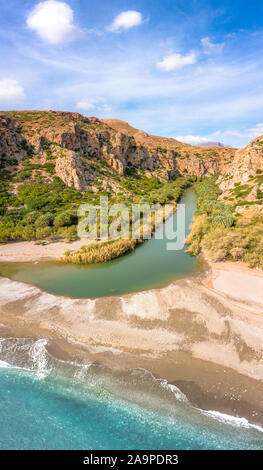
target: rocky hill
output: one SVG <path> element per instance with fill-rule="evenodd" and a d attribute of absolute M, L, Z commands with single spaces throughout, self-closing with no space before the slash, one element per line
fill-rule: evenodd
<path fill-rule="evenodd" d="M 167 203 L 175 205 L 185 187 L 194 183 L 198 195 L 196 217 L 189 240 L 189 250 L 196 255 L 203 248 L 207 256 L 214 260 L 232 259 L 246 261 L 252 266 L 263 267 L 262 213 L 263 203 L 263 136 L 256 139 L 243 149 L 209 147 L 205 148 L 183 144 L 174 139 L 149 135 L 132 127 L 120 120 L 100 120 L 95 117 L 86 117 L 77 113 L 32 111 L 0 112 L 0 242 L 12 240 L 50 240 L 64 238 L 71 240 L 77 239 L 77 211 L 80 204 L 87 203 L 99 205 L 101 196 L 108 196 L 110 205 L 123 202 L 129 207 L 129 218 L 132 203 L 163 204 Z M 120 247 L 115 245 L 104 246 L 110 258 L 130 249 L 130 244 Z M 101 259 L 101 246 L 97 258 Z M 132 248 L 135 240 L 129 240 Z M 99 232 L 101 221 L 97 220 Z"/>
<path fill-rule="evenodd" d="M 222 148 L 212 147 L 206 148 L 189 146 L 171 138 L 153 136 L 141 131 L 118 119 L 98 119 L 94 117 L 86 117 L 80 114 L 67 112 L 20 111 L 0 112 L 0 166 L 16 178 L 16 185 L 23 181 L 28 181 L 38 175 L 48 179 L 56 175 L 68 186 L 82 192 L 89 190 L 96 191 L 98 187 L 117 193 L 121 190 L 117 175 L 121 176 L 139 170 L 147 177 L 155 177 L 162 181 L 171 180 L 180 175 L 195 175 L 199 177 L 217 174 L 221 175 L 219 181 L 224 194 L 220 197 L 231 201 L 252 202 L 262 198 L 263 146 L 263 136 L 253 140 L 245 149 Z"/>
<path fill-rule="evenodd" d="M 57 175 L 67 186 L 82 192 L 90 190 L 95 191 L 100 188 L 117 194 L 122 188 L 118 177 L 136 171 L 142 171 L 147 178 L 155 177 L 161 181 L 169 181 L 180 175 L 195 175 L 199 177 L 217 174 L 221 175 L 219 181 L 223 194 L 222 199 L 237 202 L 254 202 L 262 198 L 263 146 L 263 136 L 253 140 L 246 148 L 239 150 L 221 147 L 196 147 L 182 143 L 174 139 L 150 135 L 131 126 L 124 121 L 116 119 L 104 119 L 100 120 L 95 117 L 86 117 L 78 113 L 33 111 L 0 112 L 0 168 L 10 172 L 11 176 L 16 178 L 15 186 L 39 176 L 48 180 Z"/>
<path fill-rule="evenodd" d="M 174 147 L 184 147 L 189 145 L 184 143 L 183 143 L 173 138 L 169 138 L 152 135 L 145 132 L 137 129 L 131 126 L 125 121 L 118 119 L 102 119 L 102 121 L 117 131 L 125 133 L 130 136 L 134 137 L 138 143 L 143 144 L 150 146 L 159 146 L 161 147 L 165 145 L 168 148 L 174 149 Z"/>
<path fill-rule="evenodd" d="M 174 139 L 152 136 L 133 128 L 123 121 L 115 120 L 100 120 L 94 117 L 85 117 L 78 113 L 60 112 L 27 111 L 17 112 L 0 112 L 0 156 L 1 166 L 21 177 L 30 175 L 25 172 L 25 160 L 32 165 L 31 170 L 31 176 L 41 173 L 43 177 L 49 177 L 50 172 L 56 174 L 68 186 L 81 191 L 86 191 L 93 188 L 95 183 L 105 188 L 110 187 L 118 193 L 115 174 L 122 175 L 130 171 L 140 169 L 149 177 L 154 176 L 163 181 L 167 181 L 179 175 L 194 174 L 198 176 L 227 173 L 232 163 L 235 153 L 235 149 L 193 147 L 179 142 Z"/>
<path fill-rule="evenodd" d="M 227 173 L 219 178 L 218 182 L 223 193 L 220 197 L 222 199 L 236 205 L 239 211 L 244 207 L 251 205 L 258 205 L 260 209 L 263 199 L 263 135 L 250 142 L 248 146 L 242 149 L 236 151 L 232 164 Z"/>

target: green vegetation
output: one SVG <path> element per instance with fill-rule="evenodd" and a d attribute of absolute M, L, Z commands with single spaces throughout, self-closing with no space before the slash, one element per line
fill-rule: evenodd
<path fill-rule="evenodd" d="M 235 206 L 229 205 L 217 200 L 221 192 L 215 182 L 217 178 L 214 177 L 210 178 L 205 178 L 200 182 L 194 185 L 198 195 L 197 204 L 197 210 L 195 214 L 195 219 L 191 229 L 191 232 L 186 241 L 189 246 L 189 252 L 197 256 L 202 249 L 210 261 L 235 260 L 245 261 L 250 267 L 258 267 L 263 268 L 263 212 L 255 209 L 247 209 L 241 214 L 234 215 Z"/>
<path fill-rule="evenodd" d="M 126 203 L 130 210 L 132 203 L 146 203 L 153 204 L 157 202 L 163 204 L 167 202 L 175 204 L 185 187 L 192 183 L 196 178 L 182 177 L 172 181 L 164 183 L 155 177 L 147 178 L 143 170 L 129 171 L 123 176 L 118 175 L 106 162 L 99 160 L 93 162 L 93 166 L 99 173 L 101 177 L 110 176 L 119 186 L 122 190 L 117 194 L 109 190 L 104 192 L 100 178 L 95 183 L 96 191 L 90 190 L 84 193 L 66 186 L 61 179 L 54 175 L 54 162 L 48 162 L 43 165 L 31 162 L 32 149 L 31 154 L 24 158 L 20 165 L 20 169 L 12 175 L 4 169 L 4 164 L 0 170 L 0 242 L 5 242 L 11 240 L 31 240 L 65 238 L 70 241 L 77 238 L 77 209 L 80 204 L 89 203 L 95 205 L 99 204 L 101 196 L 108 196 L 110 205 L 117 203 Z M 49 160 L 53 159 L 52 150 L 53 143 L 43 145 L 43 149 L 46 153 Z M 49 174 L 38 173 L 44 169 Z M 17 187 L 14 193 L 14 183 Z M 98 220 L 98 230 L 101 224 Z"/>
<path fill-rule="evenodd" d="M 71 254 L 68 250 L 60 260 L 67 263 L 82 264 L 90 264 L 101 263 L 106 262 L 121 256 L 129 251 L 133 250 L 138 242 L 135 240 L 123 240 L 121 239 L 117 240 L 108 241 L 103 243 L 96 243 L 81 247 L 81 249 Z"/>
<path fill-rule="evenodd" d="M 20 184 L 17 189 L 17 197 L 10 192 L 12 186 L 2 183 L 3 191 L 0 191 L 1 208 L 0 217 L 0 241 L 3 242 L 10 240 L 32 240 L 36 239 L 64 237 L 71 240 L 77 237 L 76 232 L 77 227 L 76 208 L 79 204 L 85 202 L 83 195 L 74 189 L 68 188 L 65 185 L 59 178 L 55 177 L 51 182 L 39 179 L 34 180 L 26 184 Z M 69 231 L 64 229 L 70 226 L 74 227 Z"/>
<path fill-rule="evenodd" d="M 103 145 L 113 150 L 117 131 L 94 119 L 74 117 L 69 113 L 60 113 L 36 111 L 32 112 L 15 111 L 4 113 L 14 120 L 15 125 L 9 136 L 13 136 L 13 131 L 19 135 L 10 151 L 4 148 L 0 158 L 0 242 L 11 240 L 40 240 L 65 238 L 70 241 L 77 238 L 77 209 L 80 204 L 89 203 L 95 206 L 99 205 L 101 196 L 109 196 L 109 207 L 116 203 L 124 204 L 128 207 L 130 222 L 132 204 L 172 204 L 175 210 L 177 201 L 186 187 L 194 183 L 198 198 L 194 224 L 188 239 L 189 251 L 196 255 L 203 249 L 211 259 L 239 259 L 247 262 L 252 266 L 262 266 L 262 215 L 255 207 L 263 204 L 263 170 L 258 169 L 255 175 L 250 175 L 245 185 L 237 181 L 220 202 L 220 190 L 216 184 L 217 177 L 198 179 L 194 176 L 190 176 L 187 169 L 182 169 L 175 179 L 164 182 L 167 172 L 164 168 L 155 169 L 153 177 L 142 169 L 135 169 L 131 163 L 122 176 L 112 166 L 116 166 L 120 171 L 119 162 L 113 165 L 104 159 L 102 149 Z M 118 240 L 104 244 L 90 245 L 76 253 L 65 255 L 66 261 L 79 263 L 102 262 L 121 255 L 136 245 L 136 240 Z M 67 179 L 59 169 L 63 164 L 60 159 L 68 155 L 68 149 L 78 153 L 78 160 L 82 163 L 79 167 L 84 174 L 88 189 L 85 193 L 66 186 L 62 180 L 56 176 L 56 171 L 71 185 L 71 175 Z M 100 146 L 82 146 L 80 138 L 67 147 L 67 141 L 61 138 L 60 143 L 48 141 L 46 131 L 56 126 L 63 136 L 67 129 L 72 129 L 77 125 L 81 127 L 77 131 L 85 134 L 85 130 L 97 135 Z M 196 148 L 195 152 L 188 147 L 173 147 L 177 162 L 183 168 L 184 159 L 197 158 L 201 161 L 222 157 L 228 157 L 228 164 L 234 154 L 234 150 Z M 170 158 L 170 147 L 160 140 L 157 147 L 149 149 L 150 155 L 158 151 L 163 160 Z M 259 138 L 253 144 L 255 152 L 262 151 L 262 142 Z M 25 139 L 36 136 L 31 142 L 40 142 L 39 151 Z M 129 137 L 131 147 L 137 145 L 133 137 Z M 224 181 L 232 180 L 232 174 L 224 175 Z M 176 175 L 175 169 L 170 167 L 170 175 Z M 97 227 L 99 232 L 101 222 L 98 218 Z M 243 209 L 242 215 L 236 214 L 237 210 Z M 110 131 L 111 139 L 106 136 Z M 86 147 L 86 154 L 82 151 Z M 152 219 L 152 232 L 154 227 Z"/>

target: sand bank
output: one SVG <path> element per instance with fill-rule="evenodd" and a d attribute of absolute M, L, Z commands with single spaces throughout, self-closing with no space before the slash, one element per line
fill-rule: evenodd
<path fill-rule="evenodd" d="M 222 262 L 220 263 L 215 263 L 211 265 L 212 269 L 211 275 L 204 281 L 205 285 L 209 286 L 222 293 L 236 299 L 250 302 L 257 302 L 262 305 L 263 301 L 263 271 L 258 269 L 252 269 L 243 263 L 241 262 Z"/>
<path fill-rule="evenodd" d="M 235 263 L 214 264 L 207 275 L 179 280 L 162 289 L 157 289 L 122 296 L 93 299 L 74 299 L 52 295 L 32 286 L 0 277 L 0 322 L 10 327 L 15 335 L 48 339 L 50 353 L 63 357 L 72 357 L 85 362 L 98 362 L 112 368 L 123 369 L 141 367 L 151 371 L 155 376 L 164 378 L 180 387 L 190 398 L 193 404 L 206 409 L 217 409 L 224 412 L 246 417 L 251 421 L 263 423 L 263 273 Z"/>
<path fill-rule="evenodd" d="M 3 243 L 0 244 L 0 262 L 33 262 L 50 261 L 55 260 L 64 255 L 65 251 L 69 250 L 73 252 L 74 251 L 79 250 L 82 246 L 87 245 L 91 243 L 98 242 L 95 240 L 86 239 L 82 240 L 78 240 L 71 242 L 60 241 L 54 242 L 45 242 L 46 244 L 42 245 L 38 244 L 34 241 L 15 242 Z"/>

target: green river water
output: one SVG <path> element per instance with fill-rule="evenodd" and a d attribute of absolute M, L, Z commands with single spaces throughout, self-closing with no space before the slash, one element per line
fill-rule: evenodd
<path fill-rule="evenodd" d="M 101 264 L 85 266 L 77 265 L 70 265 L 52 262 L 38 263 L 0 263 L 0 275 L 8 277 L 14 280 L 21 281 L 35 285 L 51 293 L 79 298 L 91 298 L 122 294 L 166 286 L 173 280 L 193 274 L 197 270 L 198 260 L 186 252 L 187 247 L 176 251 L 167 251 L 167 237 L 160 240 L 153 237 L 128 254 L 105 264 Z M 196 206 L 196 194 L 192 188 L 188 188 L 179 202 L 185 205 L 186 221 L 186 235 L 188 234 Z M 174 230 L 176 233 L 176 224 L 182 210 L 180 204 L 178 210 L 167 223 L 173 221 Z"/>

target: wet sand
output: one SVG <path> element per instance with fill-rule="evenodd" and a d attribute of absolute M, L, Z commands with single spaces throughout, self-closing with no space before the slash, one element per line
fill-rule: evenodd
<path fill-rule="evenodd" d="M 206 274 L 176 281 L 164 288 L 121 296 L 95 299 L 74 299 L 52 295 L 32 286 L 0 277 L 0 322 L 10 329 L 1 328 L 3 335 L 13 335 L 22 337 L 47 338 L 49 342 L 49 352 L 59 358 L 98 363 L 114 369 L 143 368 L 179 387 L 196 407 L 211 409 L 246 418 L 250 421 L 263 424 L 263 273 L 235 263 L 219 263 L 211 266 Z"/>

